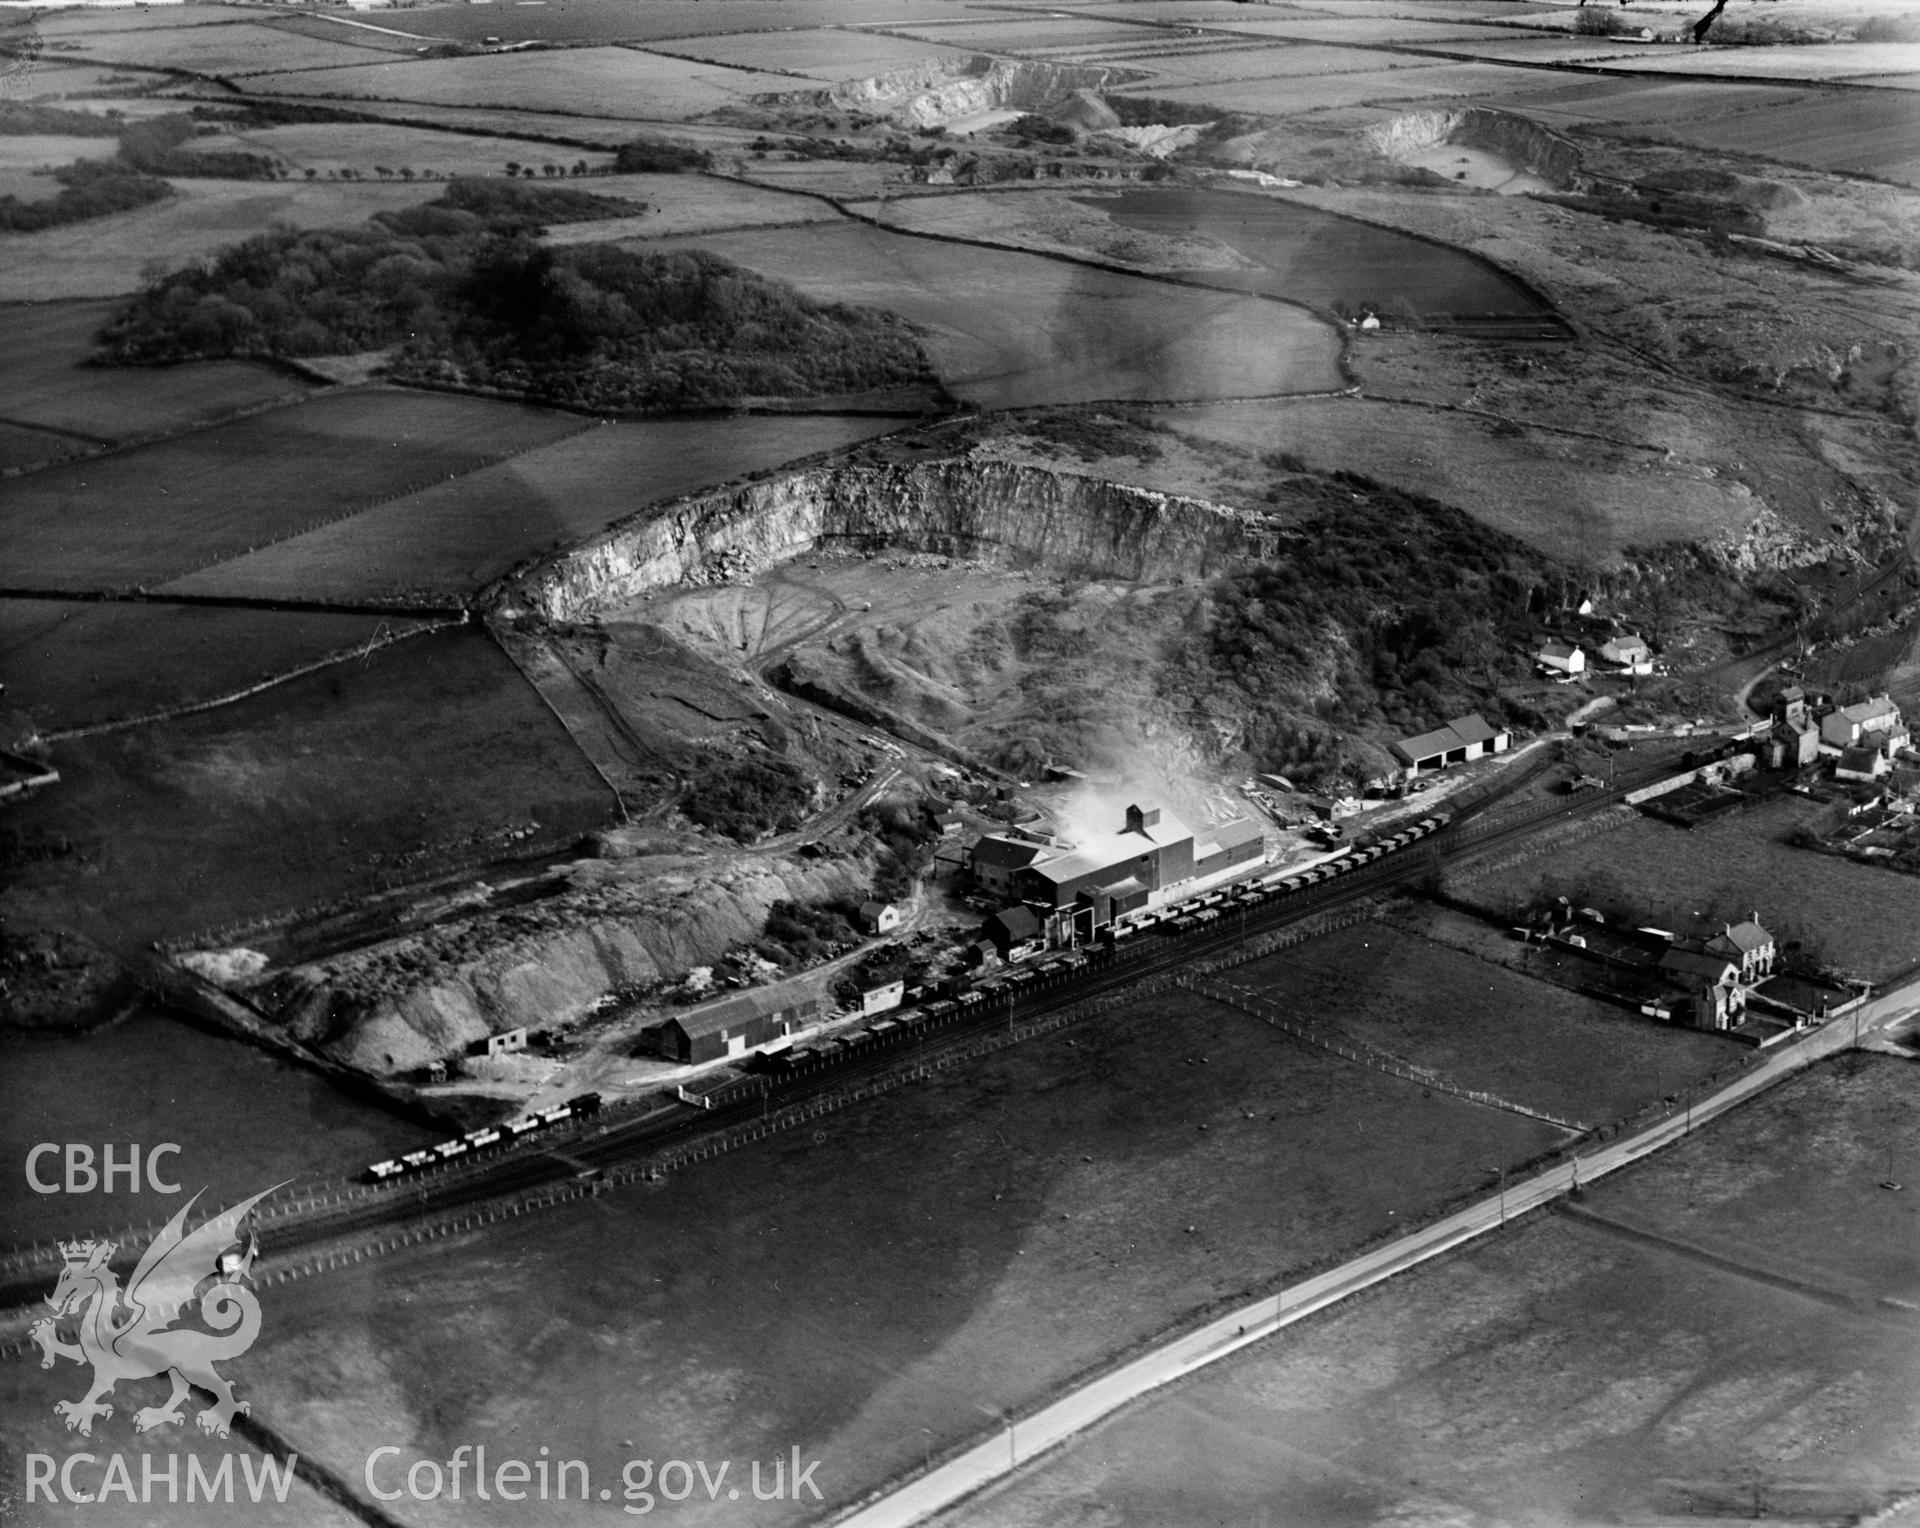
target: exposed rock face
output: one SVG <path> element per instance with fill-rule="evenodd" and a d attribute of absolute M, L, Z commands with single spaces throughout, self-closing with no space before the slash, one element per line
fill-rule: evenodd
<path fill-rule="evenodd" d="M 1009 61 L 977 56 L 961 64 L 938 58 L 886 74 L 837 84 L 824 95 L 834 108 L 886 113 L 918 127 L 934 126 L 996 110 L 1044 112 L 1067 102 L 1077 91 L 1101 89 L 1141 77 L 1137 72 L 1091 66 Z"/>
<path fill-rule="evenodd" d="M 717 871 L 692 868 L 631 882 L 609 879 L 536 905 L 493 913 L 283 973 L 252 997 L 298 1036 L 345 1064 L 376 1075 L 393 1075 L 461 1054 L 477 1039 L 520 1026 L 543 1029 L 581 1017 L 604 994 L 618 987 L 663 982 L 758 937 L 772 903 L 783 900 L 815 901 L 865 892 L 872 870 L 863 860 L 801 861 L 772 857 L 741 860 Z"/>
<path fill-rule="evenodd" d="M 509 605 L 523 605 L 552 622 L 586 621 L 651 589 L 677 584 L 729 552 L 760 567 L 792 558 L 823 543 L 922 550 L 965 558 L 998 557 L 1020 565 L 1042 565 L 1078 576 L 1149 580 L 1211 575 L 1234 562 L 1270 551 L 1277 528 L 1263 515 L 1070 473 L 971 456 L 908 466 L 856 466 L 820 469 L 651 508 L 522 577 L 508 594 Z"/>
<path fill-rule="evenodd" d="M 1558 187 L 1572 187 L 1577 179 L 1581 156 L 1572 141 L 1523 116 L 1476 106 L 1414 113 L 1366 128 L 1362 136 L 1370 148 L 1386 157 L 1398 160 L 1445 143 L 1457 143 L 1493 152 Z"/>

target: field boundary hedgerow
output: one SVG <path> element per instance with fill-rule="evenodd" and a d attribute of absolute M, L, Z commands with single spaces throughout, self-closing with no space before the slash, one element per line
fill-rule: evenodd
<path fill-rule="evenodd" d="M 420 622 L 403 630 L 378 633 L 366 642 L 340 649 L 286 671 L 212 698 L 183 703 L 130 717 L 47 732 L 41 736 L 46 743 L 66 742 L 169 721 L 231 705 L 280 685 L 347 661 L 364 660 L 383 648 L 408 639 L 464 625 L 469 618 L 464 610 L 460 616 Z"/>

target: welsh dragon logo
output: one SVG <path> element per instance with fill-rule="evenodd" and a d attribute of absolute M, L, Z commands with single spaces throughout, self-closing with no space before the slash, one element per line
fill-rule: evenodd
<path fill-rule="evenodd" d="M 224 1439 L 236 1414 L 251 1411 L 213 1365 L 247 1352 L 260 1330 L 260 1306 L 247 1281 L 259 1246 L 250 1236 L 247 1252 L 223 1259 L 222 1254 L 238 1244 L 238 1224 L 272 1188 L 232 1206 L 188 1234 L 184 1224 L 200 1194 L 183 1205 L 145 1250 L 124 1292 L 108 1264 L 116 1244 L 92 1239 L 60 1244 L 65 1266 L 47 1303 L 55 1314 L 34 1324 L 28 1335 L 42 1349 L 42 1368 L 51 1368 L 57 1356 L 93 1365 L 93 1384 L 84 1399 L 54 1404 L 69 1429 L 90 1437 L 95 1418 L 111 1417 L 114 1407 L 107 1399 L 119 1381 L 169 1375 L 173 1391 L 164 1405 L 140 1408 L 133 1418 L 136 1432 L 185 1421 L 181 1408 L 194 1385 L 216 1397 L 214 1405 L 196 1414 L 199 1428 Z M 204 1284 L 196 1309 L 208 1330 L 176 1324 Z M 74 1317 L 78 1342 L 63 1341 L 56 1332 L 59 1321 Z"/>

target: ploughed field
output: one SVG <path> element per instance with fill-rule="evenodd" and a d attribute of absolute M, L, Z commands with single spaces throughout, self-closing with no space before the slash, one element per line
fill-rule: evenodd
<path fill-rule="evenodd" d="M 18 587 L 61 590 L 120 589 L 161 583 L 589 427 L 577 416 L 456 396 L 376 390 L 337 394 L 101 458 L 49 469 L 16 482 L 0 515 L 0 540 L 11 581 Z"/>
<path fill-rule="evenodd" d="M 1097 1511 L 1102 1523 L 1295 1521 L 1338 1528 L 1389 1521 L 1608 1523 L 1768 1517 L 1797 1522 L 1861 1522 L 1906 1496 L 1920 1464 L 1920 1330 L 1911 1314 L 1920 1283 L 1914 1183 L 1920 1180 L 1920 1124 L 1907 1061 L 1854 1055 L 1823 1063 L 1647 1161 L 1594 1185 L 1570 1213 L 1542 1213 L 1272 1337 L 1134 1406 L 951 1515 L 956 1524 L 1027 1525 L 1081 1520 Z"/>
<path fill-rule="evenodd" d="M 1549 1126 L 1472 1106 L 1304 1049 L 1245 1015 L 1177 994 L 1143 1001 L 679 1172 L 655 1187 L 629 1189 L 276 1291 L 276 1319 L 255 1349 L 255 1404 L 304 1451 L 350 1471 L 379 1443 L 442 1459 L 460 1441 L 534 1437 L 608 1481 L 625 1458 L 769 1459 L 799 1446 L 830 1505 L 995 1424 L 999 1408 L 1026 1403 L 1112 1353 L 1220 1300 L 1337 1255 L 1485 1182 L 1490 1165 L 1528 1159 L 1559 1137 Z M 534 1522 L 528 1509 L 469 1503 L 408 1508 L 420 1523 Z M 678 1510 L 686 1522 L 738 1522 L 740 1510 L 697 1497 Z M 791 1504 L 755 1506 L 756 1522 L 806 1521 Z"/>
<path fill-rule="evenodd" d="M 167 584 L 167 593 L 290 599 L 370 600 L 396 595 L 463 598 L 530 557 L 589 535 L 653 502 L 856 442 L 895 427 L 897 420 L 839 416 L 775 416 L 700 420 L 603 422 L 474 471 L 413 491 L 246 555 L 233 557 Z"/>

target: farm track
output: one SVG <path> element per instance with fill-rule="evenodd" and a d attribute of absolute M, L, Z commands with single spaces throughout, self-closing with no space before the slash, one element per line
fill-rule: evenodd
<path fill-rule="evenodd" d="M 1637 773 L 1609 789 L 1571 798 L 1553 797 L 1497 813 L 1498 795 L 1466 808 L 1453 823 L 1404 850 L 1261 907 L 1224 915 L 1218 927 L 1174 937 L 1142 935 L 1088 975 L 1049 977 L 920 1025 L 920 1032 L 868 1042 L 870 1053 L 835 1063 L 818 1062 L 788 1077 L 752 1077 L 709 1110 L 678 1103 L 587 1132 L 550 1138 L 469 1168 L 453 1167 L 382 1191 L 341 1184 L 332 1200 L 263 1224 L 259 1233 L 264 1256 L 281 1264 L 344 1240 L 567 1190 L 579 1180 L 618 1170 L 627 1178 L 701 1142 L 803 1110 L 824 1113 L 901 1076 L 944 1065 L 1003 1028 L 1011 1035 L 1046 1019 L 1056 1028 L 1066 1011 L 1090 1003 L 1121 1001 L 1142 985 L 1164 983 L 1197 963 L 1233 964 L 1249 942 L 1419 880 L 1451 855 L 1487 853 L 1551 825 L 1591 815 L 1666 772 L 1662 767 Z M 0 1267 L 0 1309 L 35 1300 L 53 1271 L 53 1263 L 28 1251 Z M 1534 776 L 1530 771 L 1503 785 L 1503 795 Z"/>

